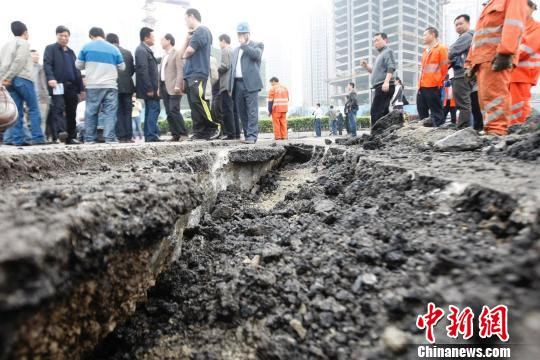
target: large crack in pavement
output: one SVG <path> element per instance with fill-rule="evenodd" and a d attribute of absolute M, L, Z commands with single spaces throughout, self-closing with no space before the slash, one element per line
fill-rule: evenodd
<path fill-rule="evenodd" d="M 518 199 L 496 189 L 475 184 L 473 174 L 456 182 L 436 174 L 423 174 L 419 165 L 415 172 L 406 168 L 412 164 L 389 164 L 355 150 L 331 149 L 323 158 L 324 148 L 318 148 L 309 164 L 290 164 L 261 181 L 258 193 L 246 193 L 232 186 L 219 194 L 215 207 L 202 218 L 199 225 L 187 230 L 182 256 L 159 279 L 149 293 L 147 302 L 139 304 L 136 314 L 125 324 L 114 331 L 90 357 L 113 359 L 374 359 L 416 358 L 416 345 L 424 342 L 415 324 L 416 316 L 425 312 L 426 303 L 434 302 L 439 306 L 472 307 L 478 316 L 483 305 L 505 304 L 511 309 L 509 322 L 513 344 L 532 344 L 514 351 L 519 359 L 532 359 L 540 352 L 535 341 L 540 332 L 531 320 L 540 318 L 540 243 L 540 218 L 537 204 L 533 206 L 533 217 L 523 222 Z M 305 161 L 311 148 L 293 147 L 287 153 Z M 287 177 L 292 171 L 306 177 L 296 180 L 298 187 L 292 191 Z M 418 158 L 418 153 L 400 151 L 400 159 Z M 281 197 L 280 190 L 289 192 L 272 207 L 268 199 Z M 444 326 L 438 326 L 439 339 L 444 339 Z M 469 155 L 455 155 L 456 163 Z"/>

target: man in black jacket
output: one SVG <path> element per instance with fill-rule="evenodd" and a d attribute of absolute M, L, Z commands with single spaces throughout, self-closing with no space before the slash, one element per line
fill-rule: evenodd
<path fill-rule="evenodd" d="M 345 111 L 347 118 L 348 128 L 352 137 L 357 137 L 357 131 L 356 118 L 358 110 L 359 110 L 357 94 L 355 88 L 355 83 L 350 82 L 348 86 L 348 91 L 349 93 L 346 98 Z"/>
<path fill-rule="evenodd" d="M 136 50 L 135 54 L 136 82 L 137 97 L 145 100 L 145 112 L 144 125 L 143 129 L 146 142 L 160 142 L 157 122 L 160 112 L 160 101 L 158 91 L 158 64 L 151 48 L 154 44 L 155 40 L 153 30 L 147 27 L 143 27 L 140 32 L 140 37 L 141 43 Z"/>
<path fill-rule="evenodd" d="M 470 19 L 469 15 L 464 14 L 458 16 L 454 22 L 455 28 L 459 36 L 455 43 L 450 46 L 448 52 L 450 67 L 453 69 L 454 75 L 452 79 L 452 87 L 457 109 L 459 112 L 459 118 L 456 125 L 459 128 L 469 127 L 470 123 L 472 109 L 471 100 L 471 85 L 469 81 L 465 76 L 464 64 L 470 49 L 474 34 L 470 29 Z"/>
<path fill-rule="evenodd" d="M 124 143 L 128 143 L 133 142 L 132 115 L 133 104 L 132 97 L 135 92 L 135 86 L 133 81 L 133 77 L 135 70 L 134 60 L 131 52 L 123 48 L 119 44 L 119 38 L 115 33 L 111 33 L 106 36 L 106 40 L 117 47 L 120 51 L 123 57 L 126 68 L 122 71 L 118 70 L 118 108 L 116 128 L 116 132 L 119 142 Z"/>
<path fill-rule="evenodd" d="M 46 77 L 48 84 L 48 89 L 52 99 L 51 112 L 51 121 L 53 137 L 59 139 L 67 144 L 78 144 L 76 129 L 76 110 L 79 99 L 78 96 L 84 88 L 80 71 L 75 67 L 76 56 L 72 49 L 68 47 L 70 36 L 70 32 L 68 28 L 64 26 L 58 26 L 56 29 L 57 42 L 46 47 L 44 54 L 44 68 Z"/>

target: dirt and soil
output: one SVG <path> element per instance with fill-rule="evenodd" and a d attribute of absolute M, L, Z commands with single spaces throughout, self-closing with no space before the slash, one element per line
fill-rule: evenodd
<path fill-rule="evenodd" d="M 393 112 L 374 131 L 355 140 L 337 140 L 337 146 L 316 146 L 308 142 L 261 148 L 226 149 L 228 156 L 206 154 L 214 145 L 183 145 L 182 155 L 172 146 L 62 152 L 51 154 L 10 154 L 0 159 L 1 184 L 9 185 L 0 206 L 6 248 L 25 254 L 13 263 L 7 256 L 2 264 L 22 265 L 27 258 L 37 278 L 7 265 L 0 269 L 0 314 L 15 317 L 31 308 L 54 312 L 62 303 L 60 314 L 75 314 L 80 302 L 92 311 L 80 315 L 97 318 L 67 333 L 83 344 L 75 354 L 90 359 L 414 359 L 418 344 L 425 343 L 423 333 L 415 327 L 416 317 L 425 313 L 429 301 L 447 310 L 449 304 L 472 307 L 477 317 L 482 306 L 508 305 L 513 358 L 538 360 L 540 331 L 540 179 L 538 129 L 522 129 L 505 138 L 472 138 L 478 147 L 451 145 L 451 152 L 435 150 L 435 143 L 455 133 L 454 129 L 424 129 Z M 163 261 L 142 279 L 130 276 L 130 255 L 136 272 L 143 274 L 168 242 L 162 240 L 174 230 L 184 232 L 180 255 L 171 264 Z M 174 225 L 178 218 L 205 200 L 203 192 L 222 190 L 186 229 Z M 268 161 L 282 165 L 262 178 L 250 191 L 243 177 L 257 177 L 271 168 Z M 112 295 L 135 287 L 137 295 L 118 300 Z M 442 321 L 436 332 L 439 341 L 448 341 Z M 119 277 L 106 265 L 121 263 Z M 186 161 L 185 153 L 193 150 L 196 160 Z M 106 272 L 103 286 L 92 281 Z M 68 316 L 68 328 L 80 318 Z M 41 355 L 55 352 L 50 349 L 39 349 Z M 39 315 L 43 330 L 47 316 Z M 72 346 L 57 340 L 53 346 Z M 226 166 L 229 173 L 216 176 Z M 71 236 L 55 236 L 67 230 Z M 25 247 L 15 246 L 17 237 Z M 59 336 L 44 331 L 42 336 Z"/>
<path fill-rule="evenodd" d="M 487 151 L 500 139 L 486 139 L 486 149 L 472 152 L 447 154 L 433 151 L 424 141 L 417 147 L 398 141 L 396 121 L 389 121 L 391 129 L 382 129 L 379 134 L 350 142 L 346 148 L 289 147 L 282 168 L 261 180 L 257 193 L 245 193 L 233 186 L 220 193 L 213 209 L 203 217 L 199 225 L 188 229 L 180 258 L 161 276 L 133 317 L 113 332 L 88 358 L 125 359 L 416 359 L 417 344 L 425 343 L 423 335 L 415 326 L 417 316 L 425 313 L 429 301 L 447 310 L 450 304 L 463 308 L 470 305 L 478 319 L 482 306 L 508 305 L 510 311 L 509 326 L 513 345 L 514 356 L 520 359 L 537 359 L 540 311 L 540 216 L 538 210 L 538 165 L 527 154 L 532 133 L 498 149 Z M 443 324 L 437 327 L 438 340 L 448 343 Z M 485 345 L 486 341 L 476 337 L 473 342 Z M 509 150 L 517 144 L 524 145 L 518 150 Z"/>

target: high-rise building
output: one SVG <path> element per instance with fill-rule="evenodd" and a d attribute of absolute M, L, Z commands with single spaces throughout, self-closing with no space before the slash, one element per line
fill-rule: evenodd
<path fill-rule="evenodd" d="M 325 7 L 314 6 L 311 11 L 308 25 L 310 29 L 309 36 L 304 43 L 306 44 L 305 51 L 305 57 L 308 61 L 305 65 L 307 69 L 304 73 L 304 104 L 308 106 L 312 106 L 318 102 L 326 106 L 329 102 L 329 85 L 328 81 L 329 77 L 329 66 L 331 54 L 329 50 L 331 45 L 329 31 L 332 25 L 328 15 L 328 11 Z"/>
<path fill-rule="evenodd" d="M 394 52 L 397 64 L 397 74 L 403 81 L 405 88 L 405 96 L 410 100 L 414 100 L 418 83 L 419 67 L 424 46 L 422 39 L 423 32 L 428 26 L 432 26 L 442 31 L 442 10 L 443 0 L 333 0 L 333 6 L 335 47 L 334 51 L 335 61 L 335 76 L 330 82 L 330 87 L 332 102 L 337 105 L 344 105 L 347 84 L 352 81 L 356 84 L 359 95 L 359 104 L 367 104 L 371 102 L 370 75 L 359 66 L 362 59 L 367 59 L 372 65 L 376 57 L 377 53 L 372 44 L 373 36 L 379 32 L 385 32 L 389 37 L 389 46 Z"/>

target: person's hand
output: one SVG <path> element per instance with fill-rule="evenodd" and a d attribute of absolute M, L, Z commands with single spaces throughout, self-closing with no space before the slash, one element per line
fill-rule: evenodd
<path fill-rule="evenodd" d="M 2 83 L 2 85 L 6 87 L 11 85 L 11 81 L 9 80 L 3 80 Z"/>
<path fill-rule="evenodd" d="M 476 72 L 476 67 L 471 67 L 473 68 L 466 68 L 465 71 L 465 77 L 470 80 L 475 76 Z"/>
<path fill-rule="evenodd" d="M 390 83 L 388 82 L 384 82 L 382 86 L 382 91 L 385 92 L 389 92 L 390 87 Z"/>
<path fill-rule="evenodd" d="M 513 59 L 513 55 L 501 54 L 497 54 L 493 60 L 492 65 L 492 70 L 497 72 L 505 70 L 513 68 L 512 67 Z"/>
<path fill-rule="evenodd" d="M 154 91 L 150 91 L 145 94 L 149 97 L 154 97 L 155 94 Z"/>
<path fill-rule="evenodd" d="M 52 80 L 48 81 L 48 83 L 49 87 L 54 88 L 56 88 L 58 84 L 56 80 Z"/>
<path fill-rule="evenodd" d="M 176 87 L 174 88 L 174 92 L 177 96 L 178 95 L 182 94 L 182 89 L 180 87 Z"/>
<path fill-rule="evenodd" d="M 364 59 L 362 60 L 360 65 L 365 69 L 367 69 L 369 64 L 368 64 L 367 60 Z"/>

